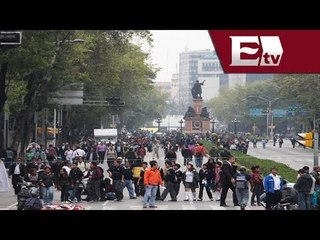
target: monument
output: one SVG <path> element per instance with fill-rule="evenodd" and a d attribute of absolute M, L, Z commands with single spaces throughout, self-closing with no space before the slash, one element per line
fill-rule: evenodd
<path fill-rule="evenodd" d="M 187 112 L 186 112 L 184 117 L 185 123 L 185 132 L 188 133 L 205 133 L 209 131 L 210 131 L 210 121 L 209 114 L 207 110 L 207 107 L 203 107 L 202 90 L 201 86 L 203 86 L 205 81 L 205 80 L 201 83 L 197 80 L 193 87 L 192 87 L 191 91 L 193 99 L 193 107 L 189 106 Z"/>

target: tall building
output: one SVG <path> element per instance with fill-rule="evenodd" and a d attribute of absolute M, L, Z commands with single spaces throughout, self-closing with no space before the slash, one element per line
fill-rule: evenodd
<path fill-rule="evenodd" d="M 217 56 L 215 51 L 209 50 L 199 50 L 197 51 L 188 51 L 180 53 L 179 64 L 179 104 L 183 106 L 188 106 L 192 105 L 192 99 L 191 90 L 196 80 L 202 81 L 205 80 L 204 86 L 202 88 L 202 96 L 205 101 L 219 94 L 219 75 L 223 73 Z"/>
<path fill-rule="evenodd" d="M 231 88 L 236 86 L 237 85 L 243 85 L 247 83 L 253 83 L 257 81 L 264 80 L 272 80 L 273 78 L 273 74 L 257 74 L 254 73 L 250 74 L 221 74 L 219 77 L 219 93 L 220 93 L 225 89 Z"/>
<path fill-rule="evenodd" d="M 179 73 L 174 73 L 173 75 L 172 73 L 171 84 L 171 99 L 173 102 L 178 104 L 179 102 Z"/>

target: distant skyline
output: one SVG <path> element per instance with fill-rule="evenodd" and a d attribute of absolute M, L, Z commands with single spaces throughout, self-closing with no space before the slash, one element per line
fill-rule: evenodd
<path fill-rule="evenodd" d="M 162 69 L 157 73 L 156 81 L 163 81 L 170 82 L 172 74 L 178 72 L 179 68 L 179 53 L 186 51 L 199 50 L 208 49 L 213 50 L 214 48 L 207 30 L 151 30 L 154 40 L 153 44 L 154 46 L 151 50 L 151 63 L 155 65 L 156 67 L 160 67 Z M 143 49 L 149 51 L 150 47 L 143 46 Z"/>

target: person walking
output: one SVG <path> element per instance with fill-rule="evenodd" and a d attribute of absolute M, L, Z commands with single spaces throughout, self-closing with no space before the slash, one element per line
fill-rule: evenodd
<path fill-rule="evenodd" d="M 200 184 L 200 188 L 199 192 L 198 201 L 202 201 L 203 199 L 203 191 L 205 187 L 208 196 L 211 201 L 213 201 L 213 197 L 210 189 L 212 182 L 213 177 L 214 179 L 214 172 L 210 169 L 207 168 L 207 164 L 203 164 L 202 169 L 201 168 L 199 172 Z"/>
<path fill-rule="evenodd" d="M 172 162 L 168 160 L 165 163 L 167 171 L 164 177 L 165 187 L 165 189 L 160 197 L 162 201 L 164 201 L 168 193 L 170 193 L 171 201 L 177 201 L 177 195 L 175 191 L 174 184 L 176 176 L 175 175 L 175 171 L 172 166 Z"/>
<path fill-rule="evenodd" d="M 233 184 L 234 184 L 236 189 L 236 193 L 239 205 L 241 210 L 245 210 L 245 208 L 247 205 L 249 197 L 249 186 L 248 188 L 249 182 L 251 187 L 251 181 L 250 183 L 251 176 L 246 172 L 246 168 L 243 166 L 242 165 L 239 169 L 239 173 L 236 173 L 231 180 Z"/>
<path fill-rule="evenodd" d="M 17 195 L 21 189 L 21 185 L 18 184 L 21 183 L 23 178 L 26 173 L 26 167 L 23 163 L 22 165 L 22 160 L 19 156 L 19 158 L 17 158 L 16 162 L 11 165 L 9 169 L 9 178 L 12 177 L 12 187 L 13 185 L 15 195 Z"/>
<path fill-rule="evenodd" d="M 236 194 L 235 188 L 231 181 L 231 179 L 236 173 L 236 171 L 234 167 L 235 161 L 236 161 L 234 156 L 230 155 L 227 161 L 226 161 L 222 164 L 221 171 L 221 178 L 222 188 L 220 200 L 220 206 L 223 207 L 228 207 L 228 205 L 226 205 L 226 199 L 229 188 L 233 193 L 233 200 L 234 206 L 239 206 L 238 201 Z"/>

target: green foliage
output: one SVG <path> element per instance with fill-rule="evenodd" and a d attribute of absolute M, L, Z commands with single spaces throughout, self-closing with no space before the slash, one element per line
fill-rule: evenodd
<path fill-rule="evenodd" d="M 284 164 L 276 162 L 272 160 L 263 159 L 259 159 L 246 154 L 244 154 L 235 150 L 232 150 L 231 153 L 237 160 L 236 164 L 245 166 L 246 168 L 250 170 L 252 166 L 256 165 L 260 166 L 263 175 L 265 176 L 269 174 L 272 167 L 274 167 L 278 168 L 278 174 L 290 182 L 296 182 L 297 172 L 297 171 L 291 168 Z M 203 141 L 204 146 L 205 146 L 208 151 L 212 148 L 212 143 L 208 141 Z"/>
<path fill-rule="evenodd" d="M 283 178 L 289 181 L 290 182 L 296 182 L 297 175 L 297 171 L 293 169 L 282 163 L 279 163 L 272 160 L 263 159 L 259 159 L 239 152 L 237 151 L 232 151 L 232 155 L 234 155 L 237 159 L 237 164 L 245 166 L 247 169 L 251 169 L 251 167 L 255 165 L 259 165 L 262 173 L 265 176 L 269 174 L 272 167 L 276 167 L 278 170 L 278 174 Z"/>
<path fill-rule="evenodd" d="M 320 112 L 320 74 L 283 74 L 277 76 L 274 81 L 279 88 L 279 92 L 282 97 L 290 100 L 294 103 L 299 105 L 308 111 L 310 117 Z"/>
<path fill-rule="evenodd" d="M 112 114 L 118 114 L 123 118 L 140 109 L 143 113 L 132 118 L 122 119 L 120 124 L 134 120 L 134 125 L 142 125 L 163 113 L 167 97 L 156 90 L 151 83 L 159 70 L 148 64 L 149 54 L 142 51 L 136 43 L 144 41 L 152 45 L 152 35 L 149 31 L 141 30 L 111 30 L 107 31 L 95 30 L 29 30 L 22 32 L 23 39 L 21 47 L 0 52 L 0 63 L 9 62 L 9 67 L 7 77 L 7 88 L 8 102 L 11 117 L 21 121 L 16 124 L 15 134 L 21 137 L 22 141 L 28 141 L 33 131 L 32 128 L 21 130 L 22 125 L 27 126 L 33 126 L 33 111 L 40 111 L 45 108 L 49 108 L 48 123 L 52 125 L 52 108 L 57 106 L 50 105 L 48 100 L 51 94 L 70 83 L 82 83 L 84 87 L 84 95 L 94 97 L 119 96 L 127 103 L 124 108 L 91 107 L 81 106 L 74 107 L 70 106 L 65 107 L 65 123 L 66 131 L 80 132 L 81 128 L 92 129 L 100 125 L 100 118 Z"/>

